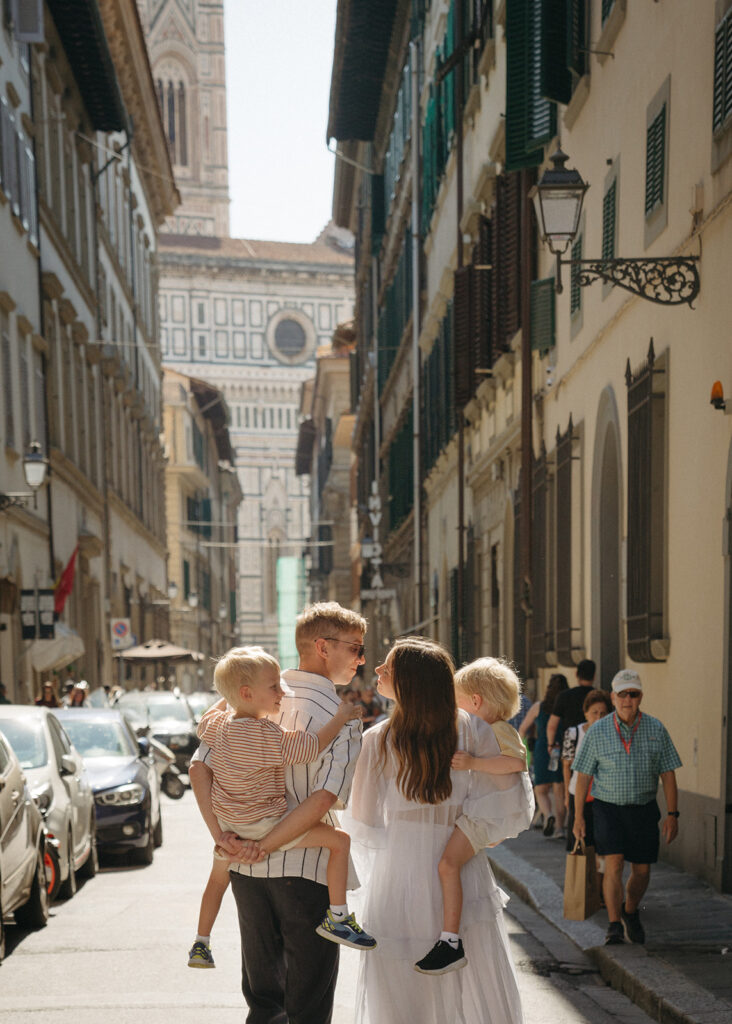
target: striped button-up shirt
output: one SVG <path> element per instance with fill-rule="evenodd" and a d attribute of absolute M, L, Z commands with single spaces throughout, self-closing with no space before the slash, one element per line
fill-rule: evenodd
<path fill-rule="evenodd" d="M 292 809 L 314 792 L 325 790 L 337 798 L 332 810 L 344 808 L 348 800 L 357 758 L 361 750 L 362 728 L 360 721 L 354 720 L 346 723 L 334 741 L 324 750 L 316 761 L 306 765 L 292 765 L 285 768 L 285 786 L 288 809 Z M 280 715 L 275 720 L 283 729 L 316 732 L 331 720 L 340 703 L 334 684 L 324 677 L 299 670 L 286 670 L 282 675 L 286 696 L 282 699 Z M 321 848 L 279 850 L 257 865 L 232 865 L 230 870 L 256 877 L 302 877 L 325 885 L 328 851 Z M 197 753 L 199 758 L 210 764 L 210 752 L 202 745 Z M 351 864 L 349 872 L 348 888 L 357 886 L 357 877 Z M 338 818 L 331 810 L 324 819 L 331 825 L 339 826 Z"/>
<path fill-rule="evenodd" d="M 318 758 L 318 738 L 313 732 L 288 731 L 267 718 L 259 719 L 248 717 L 235 718 L 231 711 L 213 708 L 204 714 L 198 728 L 198 735 L 211 749 L 210 767 L 213 771 L 212 804 L 215 814 L 245 835 L 247 825 L 268 818 L 278 818 L 286 813 L 285 772 L 287 766 L 312 762 Z"/>
<path fill-rule="evenodd" d="M 637 729 L 626 726 L 614 713 L 601 719 L 589 728 L 572 765 L 572 770 L 593 776 L 593 798 L 618 805 L 645 804 L 656 798 L 660 774 L 681 767 L 681 761 L 667 730 L 658 719 L 643 713 Z M 625 744 L 631 744 L 627 753 Z"/>

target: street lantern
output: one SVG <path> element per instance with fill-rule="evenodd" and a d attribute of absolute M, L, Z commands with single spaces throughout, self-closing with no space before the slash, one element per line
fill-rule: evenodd
<path fill-rule="evenodd" d="M 640 258 L 561 259 L 577 236 L 585 191 L 589 188 L 577 170 L 569 170 L 564 166 L 569 157 L 559 148 L 551 158 L 553 167 L 546 170 L 531 193 L 542 239 L 556 258 L 555 292 L 562 293 L 561 267 L 571 267 L 573 287 L 584 287 L 599 279 L 618 286 L 642 298 L 664 305 L 692 304 L 699 292 L 698 256 Z"/>
<path fill-rule="evenodd" d="M 218 614 L 220 620 L 225 620 L 227 613 L 227 605 L 222 601 L 219 607 Z"/>
<path fill-rule="evenodd" d="M 187 601 L 189 605 L 193 609 L 197 608 L 199 601 L 199 596 L 196 591 L 192 591 L 188 594 Z"/>
<path fill-rule="evenodd" d="M 20 492 L 0 493 L 0 511 L 13 507 L 25 507 L 28 498 L 33 497 L 35 502 L 36 493 L 45 484 L 48 468 L 48 459 L 44 457 L 40 444 L 35 440 L 30 445 L 28 450 L 23 459 L 23 467 L 26 484 L 31 490 L 27 492 Z"/>
<path fill-rule="evenodd" d="M 177 597 L 178 593 L 178 586 L 172 579 L 168 584 L 167 591 L 168 597 L 172 602 Z"/>
<path fill-rule="evenodd" d="M 569 157 L 559 148 L 551 158 L 553 167 L 546 170 L 530 194 L 533 199 L 542 240 L 547 243 L 551 252 L 557 256 L 565 253 L 574 240 L 578 232 L 584 196 L 589 187 L 575 168 L 571 170 L 564 167 Z"/>

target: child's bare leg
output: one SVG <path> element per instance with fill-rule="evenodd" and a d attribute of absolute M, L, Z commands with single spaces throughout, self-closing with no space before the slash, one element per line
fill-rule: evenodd
<path fill-rule="evenodd" d="M 328 849 L 330 853 L 327 869 L 327 880 L 329 895 L 330 906 L 341 906 L 347 904 L 347 887 L 348 865 L 350 846 L 350 838 L 346 832 L 326 824 L 320 823 L 311 828 L 295 848 L 303 848 L 322 847 Z"/>
<path fill-rule="evenodd" d="M 229 863 L 225 860 L 215 858 L 209 878 L 202 897 L 198 925 L 198 934 L 204 936 L 210 936 L 214 924 L 219 912 L 223 896 L 229 884 Z"/>
<path fill-rule="evenodd" d="M 456 826 L 438 864 L 438 868 L 443 900 L 443 931 L 458 934 L 459 932 L 462 909 L 462 888 L 460 876 L 461 869 L 474 855 L 475 851 L 464 833 Z"/>

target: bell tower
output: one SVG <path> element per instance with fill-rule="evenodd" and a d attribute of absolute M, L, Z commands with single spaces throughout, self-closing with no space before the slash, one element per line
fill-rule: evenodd
<path fill-rule="evenodd" d="M 224 26 L 224 0 L 138 0 L 138 6 L 147 41 L 156 93 L 182 203 L 166 225 L 168 231 L 174 234 L 228 237 L 229 231 L 229 210 Z"/>

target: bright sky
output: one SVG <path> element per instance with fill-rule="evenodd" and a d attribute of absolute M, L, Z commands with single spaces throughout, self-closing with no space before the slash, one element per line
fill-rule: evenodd
<path fill-rule="evenodd" d="M 326 134 L 337 0 L 225 0 L 225 24 L 228 106 L 229 182 L 231 199 L 230 230 L 232 237 L 301 242 L 313 242 L 331 216 L 334 157 L 326 150 Z"/>

